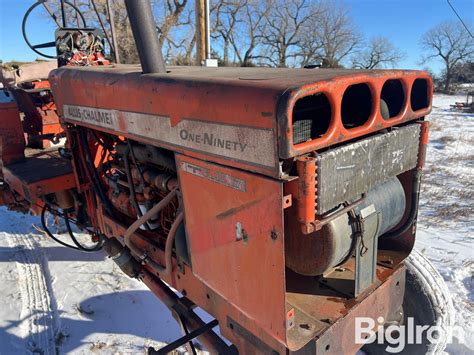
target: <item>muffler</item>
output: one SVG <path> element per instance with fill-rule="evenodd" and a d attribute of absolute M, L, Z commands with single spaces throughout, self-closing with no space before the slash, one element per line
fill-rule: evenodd
<path fill-rule="evenodd" d="M 325 224 L 320 230 L 306 235 L 302 233 L 299 227 L 290 220 L 285 231 L 285 244 L 286 266 L 297 273 L 310 276 L 321 275 L 343 262 L 352 251 L 357 229 L 347 212 Z M 356 214 L 372 204 L 380 216 L 379 236 L 392 229 L 400 222 L 404 214 L 406 206 L 405 192 L 400 181 L 395 177 L 386 182 L 378 185 L 367 193 L 363 202 L 353 209 Z"/>

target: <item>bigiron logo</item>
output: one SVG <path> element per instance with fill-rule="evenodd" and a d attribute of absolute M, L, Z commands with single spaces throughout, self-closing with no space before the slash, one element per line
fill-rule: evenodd
<path fill-rule="evenodd" d="M 247 147 L 247 144 L 243 144 L 237 141 L 222 139 L 216 136 L 212 133 L 196 134 L 189 131 L 185 129 L 181 129 L 179 133 L 180 138 L 185 141 L 192 142 L 202 145 L 208 145 L 214 147 L 221 148 L 233 151 L 244 152 Z"/>

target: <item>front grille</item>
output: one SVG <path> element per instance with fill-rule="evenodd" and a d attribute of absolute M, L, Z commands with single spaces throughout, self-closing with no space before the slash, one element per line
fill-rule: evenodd
<path fill-rule="evenodd" d="M 313 121 L 310 119 L 302 119 L 295 122 L 294 120 L 293 125 L 293 144 L 298 144 L 312 139 L 312 129 Z"/>
<path fill-rule="evenodd" d="M 322 153 L 317 156 L 317 191 L 317 215 L 324 214 L 341 203 L 359 198 L 364 193 L 387 180 L 415 167 L 417 163 L 420 131 L 420 124 L 412 124 L 407 126 L 393 128 L 391 132 L 372 136 L 353 143 L 341 146 Z"/>
<path fill-rule="evenodd" d="M 322 93 L 316 93 L 316 94 L 304 97 L 297 100 L 293 109 L 292 116 L 293 144 L 299 144 L 320 137 L 326 133 L 329 127 L 331 119 L 331 108 L 328 98 Z"/>

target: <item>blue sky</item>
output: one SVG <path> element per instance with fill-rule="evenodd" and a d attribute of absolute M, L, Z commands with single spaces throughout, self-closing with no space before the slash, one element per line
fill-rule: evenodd
<path fill-rule="evenodd" d="M 407 54 L 407 58 L 399 63 L 400 68 L 412 69 L 420 67 L 419 63 L 421 54 L 420 41 L 421 36 L 427 31 L 439 23 L 448 20 L 459 21 L 449 6 L 446 0 L 346 0 L 345 2 L 351 6 L 353 16 L 357 24 L 366 37 L 379 36 L 389 37 L 393 44 Z M 465 22 L 474 22 L 474 0 L 450 0 L 452 4 Z M 431 61 L 428 65 L 437 73 L 443 66 L 437 61 Z"/>
<path fill-rule="evenodd" d="M 345 0 L 344 2 L 350 6 L 355 22 L 365 36 L 369 38 L 373 36 L 387 36 L 395 46 L 403 50 L 407 55 L 406 59 L 399 63 L 399 67 L 408 69 L 419 68 L 420 52 L 419 40 L 422 34 L 440 22 L 447 20 L 457 20 L 446 0 Z M 37 59 L 37 55 L 27 47 L 21 35 L 21 24 L 22 18 L 27 9 L 35 1 L 31 0 L 0 0 L 0 59 L 4 61 L 17 60 L 27 61 Z M 28 32 L 33 43 L 47 42 L 53 40 L 54 27 L 40 15 L 38 10 L 38 15 L 32 17 Z M 474 23 L 474 0 L 450 0 L 465 21 Z M 428 65 L 436 72 L 440 70 L 441 64 L 437 61 L 433 61 Z"/>

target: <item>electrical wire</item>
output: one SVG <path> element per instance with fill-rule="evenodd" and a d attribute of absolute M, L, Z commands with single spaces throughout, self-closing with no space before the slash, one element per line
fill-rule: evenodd
<path fill-rule="evenodd" d="M 473 34 L 470 31 L 468 27 L 462 19 L 454 7 L 451 3 L 450 0 L 447 0 L 448 5 L 450 6 L 453 11 L 464 27 L 469 34 L 471 38 L 474 38 Z"/>

